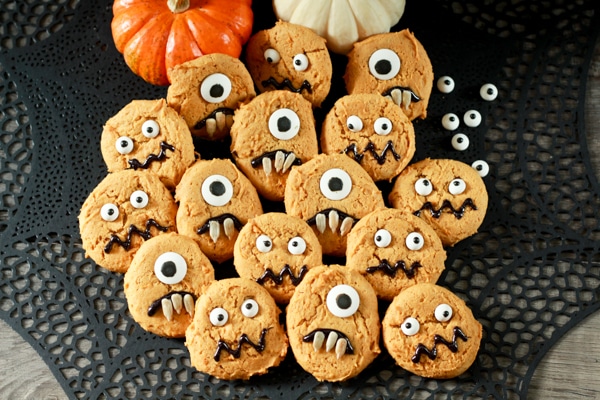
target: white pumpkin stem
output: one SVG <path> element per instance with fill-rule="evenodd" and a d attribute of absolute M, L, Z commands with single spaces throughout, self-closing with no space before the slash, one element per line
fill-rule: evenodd
<path fill-rule="evenodd" d="M 190 4 L 190 0 L 167 0 L 167 4 L 172 13 L 180 13 L 185 11 L 189 8 Z"/>

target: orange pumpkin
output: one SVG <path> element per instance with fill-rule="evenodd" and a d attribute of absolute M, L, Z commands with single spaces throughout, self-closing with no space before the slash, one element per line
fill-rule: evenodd
<path fill-rule="evenodd" d="M 126 62 L 132 71 L 148 82 L 157 85 L 169 85 L 168 70 L 174 66 L 206 54 L 217 52 L 239 57 L 243 46 L 252 33 L 253 15 L 251 7 L 252 0 L 115 0 L 113 7 L 112 34 L 116 47 L 124 56 Z"/>

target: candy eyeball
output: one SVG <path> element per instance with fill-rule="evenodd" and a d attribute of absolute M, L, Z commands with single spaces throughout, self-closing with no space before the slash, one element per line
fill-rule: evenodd
<path fill-rule="evenodd" d="M 300 120 L 296 112 L 287 108 L 282 108 L 273 112 L 269 118 L 268 125 L 270 133 L 276 138 L 280 140 L 289 140 L 296 136 L 300 129 Z"/>
<path fill-rule="evenodd" d="M 232 84 L 230 78 L 221 73 L 215 73 L 206 77 L 201 83 L 200 92 L 201 96 L 206 102 L 215 104 L 222 102 L 229 97 L 232 89 Z"/>
<path fill-rule="evenodd" d="M 440 92 L 443 93 L 447 94 L 452 92 L 453 91 L 455 87 L 455 83 L 453 79 L 449 76 L 441 76 L 437 81 L 437 87 Z"/>
<path fill-rule="evenodd" d="M 429 179 L 425 178 L 421 178 L 416 181 L 415 186 L 415 190 L 419 195 L 423 196 L 427 196 L 432 193 L 433 189 L 433 185 Z"/>
<path fill-rule="evenodd" d="M 264 234 L 260 234 L 256 240 L 256 246 L 259 251 L 263 253 L 267 253 L 271 251 L 273 247 L 273 243 L 270 237 Z"/>
<path fill-rule="evenodd" d="M 293 65 L 295 70 L 300 72 L 304 71 L 308 69 L 309 63 L 308 57 L 304 54 L 298 54 L 293 57 Z"/>
<path fill-rule="evenodd" d="M 264 55 L 265 61 L 266 61 L 270 64 L 275 64 L 279 62 L 281 58 L 279 52 L 272 48 L 268 48 L 270 49 L 265 50 Z"/>
<path fill-rule="evenodd" d="M 391 121 L 387 118 L 383 117 L 380 117 L 375 121 L 374 126 L 374 130 L 376 134 L 383 136 L 387 135 L 392 131 L 393 125 Z"/>
<path fill-rule="evenodd" d="M 380 229 L 375 233 L 374 238 L 374 242 L 378 248 L 384 248 L 390 245 L 392 239 L 392 235 L 391 234 L 388 230 L 384 229 Z"/>
<path fill-rule="evenodd" d="M 258 314 L 259 310 L 259 306 L 257 302 L 253 299 L 246 299 L 243 303 L 240 309 L 243 315 L 248 318 L 252 318 Z"/>
<path fill-rule="evenodd" d="M 226 324 L 228 320 L 228 312 L 224 309 L 220 307 L 217 307 L 212 310 L 211 311 L 209 315 L 209 319 L 212 325 L 218 327 L 222 326 Z"/>
<path fill-rule="evenodd" d="M 420 324 L 418 320 L 412 317 L 407 317 L 401 325 L 401 329 L 404 334 L 408 336 L 412 336 L 418 333 L 420 329 Z"/>
<path fill-rule="evenodd" d="M 358 132 L 362 130 L 363 128 L 363 122 L 359 117 L 355 115 L 350 115 L 347 119 L 346 125 L 350 131 L 354 132 Z"/>
<path fill-rule="evenodd" d="M 332 288 L 327 294 L 326 303 L 328 310 L 334 315 L 341 318 L 351 317 L 358 310 L 360 303 L 360 298 L 358 292 L 351 286 L 345 284 L 341 284 Z"/>
<path fill-rule="evenodd" d="M 378 49 L 370 57 L 368 63 L 370 73 L 376 78 L 380 80 L 389 80 L 394 78 L 399 73 L 401 65 L 401 60 L 395 52 L 389 49 Z"/>
<path fill-rule="evenodd" d="M 460 121 L 457 115 L 453 113 L 446 113 L 442 118 L 442 126 L 447 130 L 451 131 L 456 130 L 459 126 Z"/>
<path fill-rule="evenodd" d="M 466 190 L 466 184 L 463 179 L 457 178 L 450 182 L 448 190 L 452 195 L 458 195 L 462 193 Z"/>
<path fill-rule="evenodd" d="M 160 132 L 160 127 L 158 123 L 154 120 L 146 120 L 142 125 L 141 131 L 143 135 L 147 138 L 155 138 Z"/>
<path fill-rule="evenodd" d="M 482 117 L 480 113 L 476 110 L 469 110 L 464 114 L 463 119 L 464 123 L 469 127 L 475 127 L 479 126 L 482 120 Z"/>
<path fill-rule="evenodd" d="M 322 194 L 327 198 L 335 201 L 342 200 L 350 194 L 352 187 L 352 180 L 349 174 L 343 170 L 338 168 L 334 168 L 326 171 L 320 178 L 320 189 Z"/>
<path fill-rule="evenodd" d="M 498 91 L 497 87 L 493 84 L 489 83 L 485 83 L 487 84 L 482 85 L 480 89 L 480 95 L 483 100 L 488 101 L 492 101 L 496 99 L 498 95 Z"/>
<path fill-rule="evenodd" d="M 453 136 L 451 141 L 452 145 L 452 146 L 455 150 L 462 151 L 466 150 L 469 146 L 470 142 L 468 136 L 462 133 L 458 133 Z"/>
<path fill-rule="evenodd" d="M 445 322 L 449 321 L 452 317 L 453 313 L 453 311 L 450 305 L 446 304 L 439 304 L 434 311 L 434 315 L 436 319 L 440 322 Z"/>
<path fill-rule="evenodd" d="M 471 166 L 475 169 L 482 178 L 488 175 L 489 171 L 489 165 L 486 161 L 482 160 L 477 160 L 473 162 Z"/>
<path fill-rule="evenodd" d="M 225 176 L 219 175 L 211 175 L 203 181 L 201 188 L 201 193 L 203 198 L 209 205 L 216 206 L 222 206 L 228 203 L 233 196 L 233 185 Z"/>
<path fill-rule="evenodd" d="M 159 280 L 161 282 L 170 285 L 176 284 L 182 281 L 185 277 L 187 273 L 187 264 L 184 258 L 180 254 L 173 252 L 167 252 L 160 255 L 156 260 L 154 266 L 154 271 L 155 275 Z"/>
<path fill-rule="evenodd" d="M 297 236 L 293 238 L 288 242 L 288 250 L 291 254 L 295 255 L 299 255 L 304 253 L 306 250 L 306 241 L 301 237 Z"/>
<path fill-rule="evenodd" d="M 423 236 L 418 232 L 411 232 L 406 238 L 405 243 L 408 249 L 414 251 L 419 250 L 423 247 L 425 242 Z"/>
<path fill-rule="evenodd" d="M 148 195 L 144 191 L 138 190 L 132 193 L 130 197 L 130 202 L 134 208 L 139 209 L 145 208 L 148 204 L 149 203 L 149 199 Z"/>
<path fill-rule="evenodd" d="M 128 154 L 132 152 L 134 148 L 134 143 L 132 139 L 128 137 L 124 136 L 123 137 L 119 137 L 116 141 L 115 146 L 116 149 L 119 154 L 124 155 Z"/>
<path fill-rule="evenodd" d="M 115 204 L 109 203 L 102 205 L 100 212 L 101 218 L 106 221 L 109 222 L 115 221 L 118 218 L 119 214 L 119 210 L 118 208 Z"/>

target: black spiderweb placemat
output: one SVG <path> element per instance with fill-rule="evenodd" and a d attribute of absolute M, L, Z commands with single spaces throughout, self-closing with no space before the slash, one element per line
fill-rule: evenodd
<path fill-rule="evenodd" d="M 443 381 L 418 378 L 397 367 L 385 352 L 357 378 L 338 384 L 319 383 L 300 369 L 291 356 L 269 374 L 243 382 L 223 382 L 191 369 L 183 341 L 163 339 L 140 330 L 128 314 L 120 275 L 110 273 L 83 256 L 76 219 L 82 202 L 106 173 L 99 149 L 99 135 L 104 122 L 132 99 L 165 97 L 165 89 L 149 86 L 131 73 L 115 49 L 110 35 L 111 3 L 71 0 L 39 1 L 0 1 L 0 180 L 0 315 L 41 354 L 70 398 L 303 398 L 380 398 L 441 397 L 524 398 L 535 368 L 551 346 L 570 328 L 600 307 L 599 188 L 587 155 L 583 110 L 587 72 L 600 25 L 597 1 L 410 1 L 397 29 L 410 27 L 428 50 L 436 76 L 449 75 L 456 80 L 456 90 L 447 96 L 433 90 L 428 119 L 414 123 L 418 137 L 416 159 L 446 157 L 468 162 L 484 158 L 492 169 L 485 179 L 490 196 L 490 206 L 480 233 L 448 250 L 447 270 L 438 282 L 466 300 L 485 330 L 478 358 L 470 370 L 457 379 Z M 443 130 L 439 121 L 446 112 L 461 114 L 470 109 L 479 109 L 485 122 L 477 128 L 463 130 L 472 140 L 467 152 L 453 151 L 450 145 L 451 134 Z M 336 98 L 344 94 L 342 77 L 345 59 L 335 55 L 333 90 L 316 119 L 320 120 Z M 272 27 L 274 20 L 269 1 L 255 0 L 256 29 Z M 495 82 L 501 94 L 490 104 L 478 98 L 480 85 Z M 227 155 L 227 146 L 196 143 L 204 158 Z M 281 206 L 267 203 L 267 209 Z"/>

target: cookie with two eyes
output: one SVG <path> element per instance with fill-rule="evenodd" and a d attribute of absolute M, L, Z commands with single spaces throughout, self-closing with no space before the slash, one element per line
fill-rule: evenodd
<path fill-rule="evenodd" d="M 295 357 L 300 366 L 320 381 L 343 381 L 356 376 L 368 366 L 379 354 L 380 323 L 376 293 L 366 279 L 358 272 L 343 266 L 336 265 L 326 266 L 322 265 L 311 269 L 296 289 L 286 309 L 286 325 L 291 348 Z"/>
<path fill-rule="evenodd" d="M 285 331 L 279 321 L 280 310 L 267 290 L 253 280 L 242 278 L 230 278 L 213 282 L 197 301 L 193 320 L 187 329 L 185 345 L 189 351 L 191 365 L 200 371 L 224 380 L 242 379 L 246 380 L 255 375 L 260 375 L 268 372 L 269 368 L 279 365 L 287 354 L 288 340 Z"/>
<path fill-rule="evenodd" d="M 157 174 L 163 183 L 170 189 L 174 189 L 187 167 L 193 163 L 195 159 L 194 146 L 191 134 L 185 122 L 174 109 L 170 108 L 164 99 L 156 100 L 134 100 L 121 109 L 118 113 L 106 121 L 101 136 L 101 152 L 109 172 L 113 172 L 126 169 L 145 171 Z"/>
<path fill-rule="evenodd" d="M 315 107 L 319 107 L 330 91 L 332 74 L 332 64 L 325 40 L 310 29 L 303 26 L 279 21 L 272 28 L 260 31 L 253 35 L 247 43 L 245 60 L 249 71 L 259 91 L 286 90 L 301 94 Z"/>
<path fill-rule="evenodd" d="M 184 119 L 193 135 L 210 140 L 219 140 L 228 136 L 232 125 L 234 112 L 240 105 L 253 98 L 256 94 L 251 76 L 242 62 L 238 59 L 225 54 L 217 53 L 203 55 L 193 60 L 177 65 L 169 71 L 170 85 L 167 91 L 167 101 L 170 107 L 174 108 Z"/>
<path fill-rule="evenodd" d="M 366 278 L 376 291 L 378 298 L 390 301 L 397 295 L 408 287 L 424 282 L 436 283 L 445 267 L 446 253 L 440 239 L 432 227 L 416 216 L 396 209 L 385 208 L 370 213 L 363 217 L 353 228 L 348 235 L 346 255 L 346 266 L 359 272 Z"/>
<path fill-rule="evenodd" d="M 176 221 L 177 206 L 171 193 L 155 174 L 128 169 L 109 174 L 93 189 L 82 205 L 78 219 L 82 244 L 87 256 L 94 260 L 97 264 L 113 272 L 123 273 L 127 271 L 135 254 L 143 242 L 155 236 L 168 232 L 176 231 Z"/>
<path fill-rule="evenodd" d="M 314 118 L 311 104 L 299 94 L 286 91 L 274 91 L 261 94 L 235 112 L 235 120 L 231 128 L 231 152 L 236 164 L 252 182 L 261 196 L 274 201 L 282 201 L 289 171 L 295 166 L 303 164 L 318 154 L 318 144 Z"/>
<path fill-rule="evenodd" d="M 142 244 L 136 253 L 124 277 L 124 293 L 128 303 L 128 308 L 134 320 L 145 330 L 164 337 L 180 338 L 185 336 L 185 331 L 191 322 L 194 315 L 196 301 L 205 290 L 214 280 L 214 272 L 211 262 L 201 251 L 197 243 L 191 238 L 175 233 L 168 233 L 150 239 Z"/>
<path fill-rule="evenodd" d="M 433 227 L 445 246 L 452 246 L 458 242 L 476 233 L 483 221 L 486 214 L 488 202 L 488 194 L 483 180 L 476 169 L 469 165 L 456 160 L 444 159 L 428 159 L 407 166 L 397 178 L 389 195 L 389 201 L 392 206 L 405 212 L 413 214 L 421 218 Z"/>
<path fill-rule="evenodd" d="M 257 192 L 252 184 L 235 165 L 232 161 L 225 159 L 213 159 L 209 160 L 199 160 L 187 169 L 176 189 L 175 198 L 179 203 L 177 214 L 177 229 L 178 233 L 191 237 L 199 244 L 201 249 L 211 260 L 221 263 L 233 257 L 234 244 L 238 236 L 239 232 L 249 219 L 263 213 L 262 205 Z"/>
<path fill-rule="evenodd" d="M 308 224 L 300 218 L 277 212 L 270 212 L 250 219 L 240 232 L 234 248 L 234 266 L 240 276 L 254 280 L 266 288 L 276 301 L 283 304 L 288 303 L 295 289 L 300 283 L 310 268 L 322 264 L 322 249 L 317 237 Z"/>
<path fill-rule="evenodd" d="M 424 119 L 427 115 L 427 109 L 433 85 L 434 76 L 431 62 L 424 47 L 407 28 L 401 31 L 374 35 L 356 43 L 348 56 L 348 62 L 344 77 L 348 94 L 365 93 L 375 93 L 389 99 L 399 106 L 411 121 L 417 118 Z"/>
<path fill-rule="evenodd" d="M 388 308 L 382 321 L 383 344 L 399 366 L 417 375 L 428 378 L 445 379 L 456 377 L 465 372 L 475 361 L 480 346 L 482 335 L 482 326 L 475 318 L 472 312 L 463 300 L 446 288 L 429 283 L 421 283 L 403 290 L 392 302 Z"/>
<path fill-rule="evenodd" d="M 320 141 L 323 154 L 344 153 L 361 165 L 375 181 L 386 180 L 390 181 L 404 169 L 412 159 L 416 149 L 414 128 L 412 123 L 399 108 L 378 94 L 354 94 L 339 98 L 326 116 L 322 126 Z"/>

